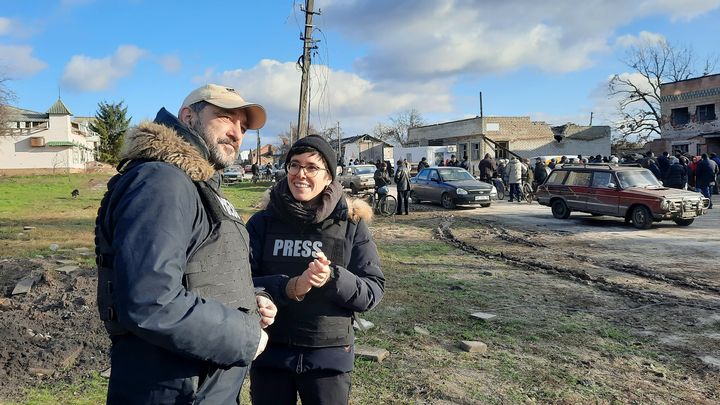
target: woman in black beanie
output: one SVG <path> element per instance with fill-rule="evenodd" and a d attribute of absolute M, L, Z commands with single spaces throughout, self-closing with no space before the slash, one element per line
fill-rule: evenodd
<path fill-rule="evenodd" d="M 269 336 L 269 343 L 262 355 L 253 362 L 251 370 L 251 396 L 253 404 L 295 404 L 298 393 L 303 404 L 348 404 L 354 356 L 352 313 L 367 311 L 379 304 L 384 292 L 384 279 L 376 246 L 367 225 L 372 216 L 372 209 L 363 201 L 346 197 L 340 184 L 335 180 L 336 156 L 331 146 L 322 137 L 311 135 L 297 141 L 288 152 L 285 164 L 287 176 L 272 188 L 263 204 L 264 208 L 250 218 L 247 227 L 250 236 L 251 264 L 256 287 L 262 287 L 271 294 L 278 309 L 274 324 L 266 329 Z"/>

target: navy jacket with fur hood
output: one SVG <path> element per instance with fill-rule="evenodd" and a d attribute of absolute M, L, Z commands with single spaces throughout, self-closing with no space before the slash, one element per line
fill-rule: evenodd
<path fill-rule="evenodd" d="M 183 125 L 171 114 L 162 109 L 154 122 L 144 122 L 128 134 L 122 159 L 146 161 L 113 178 L 108 187 L 114 190 L 106 205 L 107 215 L 98 219 L 97 229 L 112 246 L 114 257 L 114 297 L 118 321 L 129 333 L 112 337 L 112 370 L 108 393 L 108 403 L 234 403 L 247 369 L 256 352 L 260 337 L 260 329 L 257 318 L 213 300 L 203 298 L 183 287 L 183 276 L 189 257 L 211 233 L 211 220 L 204 207 L 194 181 L 205 181 L 212 187 L 219 187 L 219 176 L 207 159 L 207 148 L 202 140 Z"/>

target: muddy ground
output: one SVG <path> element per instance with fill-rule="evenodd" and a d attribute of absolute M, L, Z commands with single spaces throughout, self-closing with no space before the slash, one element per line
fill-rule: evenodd
<path fill-rule="evenodd" d="M 631 329 L 638 335 L 657 340 L 670 351 L 682 353 L 695 382 L 667 387 L 681 400 L 700 403 L 717 403 L 720 399 L 720 266 L 720 209 L 700 219 L 689 227 L 680 227 L 671 222 L 656 224 L 649 230 L 637 230 L 620 219 L 574 214 L 567 220 L 552 219 L 549 208 L 531 204 L 512 204 L 502 200 L 489 208 L 448 210 L 425 204 L 413 206 L 412 215 L 375 221 L 372 229 L 379 242 L 406 238 L 409 243 L 420 243 L 407 233 L 422 228 L 435 238 L 455 247 L 473 263 L 500 264 L 529 274 L 540 273 L 566 284 L 592 290 L 592 297 L 580 294 L 548 297 L 559 305 L 599 313 Z M 40 259 L 0 259 L 0 399 L 18 398 L 23 388 L 45 381 L 71 380 L 107 370 L 109 341 L 98 319 L 95 304 L 95 271 L 87 265 L 82 266 L 84 251 L 59 249 Z M 10 295 L 17 282 L 25 277 L 36 277 L 30 293 Z M 551 288 L 528 288 L 524 294 L 546 295 Z M 72 263 L 81 268 L 67 274 L 56 270 Z"/>

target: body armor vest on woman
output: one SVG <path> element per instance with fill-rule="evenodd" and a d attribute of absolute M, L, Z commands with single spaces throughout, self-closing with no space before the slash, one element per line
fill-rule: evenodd
<path fill-rule="evenodd" d="M 308 268 L 308 264 L 314 259 L 313 252 L 322 251 L 333 264 L 347 267 L 349 257 L 345 257 L 344 245 L 346 241 L 347 221 L 328 219 L 319 224 L 310 225 L 299 231 L 285 222 L 266 216 L 265 221 L 266 227 L 262 261 L 260 267 L 264 275 L 283 274 L 293 277 L 300 275 Z M 274 323 L 267 330 L 272 343 L 287 344 L 308 347 L 319 347 L 342 346 L 353 344 L 352 311 L 341 307 L 325 297 L 324 290 L 320 288 L 310 290 L 301 302 L 293 302 L 279 310 Z"/>
<path fill-rule="evenodd" d="M 213 299 L 227 306 L 257 313 L 257 307 L 249 264 L 249 237 L 241 218 L 230 203 L 204 182 L 194 182 L 200 195 L 205 210 L 211 222 L 211 233 L 189 257 L 183 277 L 183 286 L 203 298 Z M 110 335 L 122 334 L 127 332 L 117 321 L 113 300 L 113 259 L 111 247 L 112 241 L 107 241 L 96 223 L 96 258 L 98 269 L 97 303 L 100 317 Z M 108 215 L 105 211 L 112 191 L 111 187 L 102 200 L 98 218 Z"/>

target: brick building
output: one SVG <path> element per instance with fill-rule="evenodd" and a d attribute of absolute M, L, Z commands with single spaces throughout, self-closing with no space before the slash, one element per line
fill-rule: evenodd
<path fill-rule="evenodd" d="M 661 96 L 661 111 L 662 117 L 661 138 L 652 142 L 648 145 L 650 149 L 657 153 L 662 151 L 688 153 L 695 155 L 713 152 L 720 153 L 720 122 L 716 113 L 720 107 L 720 73 L 691 79 L 661 84 L 660 88 Z"/>
<path fill-rule="evenodd" d="M 560 126 L 552 126 L 542 121 L 531 121 L 529 117 L 476 117 L 467 119 L 412 128 L 408 132 L 409 141 L 406 146 L 433 146 L 456 145 L 458 160 L 466 155 L 474 165 L 488 153 L 497 158 L 509 158 L 508 150 L 523 157 L 546 156 L 560 156 L 565 155 L 569 157 L 580 155 L 586 156 L 599 154 L 605 156 L 610 155 L 610 126 L 581 126 L 570 123 Z"/>

